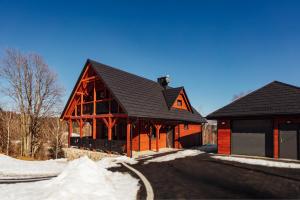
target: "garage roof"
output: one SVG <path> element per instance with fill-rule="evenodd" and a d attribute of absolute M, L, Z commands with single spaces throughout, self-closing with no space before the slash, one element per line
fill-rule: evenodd
<path fill-rule="evenodd" d="M 207 116 L 207 119 L 215 119 L 225 117 L 259 116 L 262 115 L 291 115 L 300 114 L 300 87 L 295 86 L 284 83 L 277 81 L 273 81 L 265 86 L 235 101 L 212 113 Z"/>

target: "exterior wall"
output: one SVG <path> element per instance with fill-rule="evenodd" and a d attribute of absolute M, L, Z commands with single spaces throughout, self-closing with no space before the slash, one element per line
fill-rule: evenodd
<path fill-rule="evenodd" d="M 218 153 L 221 154 L 230 154 L 231 140 L 231 133 L 230 120 L 226 119 L 227 120 L 218 120 Z M 282 116 L 280 117 L 273 117 L 273 157 L 277 159 L 279 156 L 279 128 L 281 124 L 287 123 L 288 120 L 289 122 L 290 123 L 295 123 L 299 124 L 300 122 L 300 117 L 286 116 L 287 117 Z M 225 122 L 224 124 L 222 123 Z"/>
<path fill-rule="evenodd" d="M 218 153 L 221 154 L 230 154 L 230 150 L 231 134 L 230 124 L 230 120 L 218 120 L 218 125 L 217 123 L 218 129 Z"/>
<path fill-rule="evenodd" d="M 139 125 L 134 125 L 136 126 L 132 127 L 132 148 L 134 151 L 138 151 L 139 149 L 139 145 L 140 147 L 139 142 L 140 138 L 139 137 L 139 127 L 140 129 Z"/>
<path fill-rule="evenodd" d="M 175 147 L 179 148 L 183 148 L 188 147 L 200 145 L 202 144 L 202 134 L 201 136 L 202 129 L 201 125 L 192 124 L 188 124 L 188 129 L 185 130 L 184 125 L 185 124 L 179 124 L 181 125 L 177 126 L 175 130 L 179 128 L 179 146 L 175 144 Z"/>
<path fill-rule="evenodd" d="M 201 141 L 202 137 L 201 136 L 201 125 L 197 125 L 189 124 L 189 128 L 188 130 L 184 130 L 184 124 L 180 124 L 180 125 L 175 127 L 174 143 L 174 147 L 177 148 L 182 148 L 202 144 Z M 140 122 L 140 126 L 136 125 L 133 129 L 132 136 L 132 150 L 135 151 L 156 150 L 156 138 L 151 139 L 148 125 L 143 122 Z M 167 130 L 164 126 L 160 129 L 159 140 L 159 148 L 166 148 L 167 144 Z M 178 129 L 179 127 L 179 131 L 178 133 Z M 178 136 L 180 136 L 179 140 Z"/>

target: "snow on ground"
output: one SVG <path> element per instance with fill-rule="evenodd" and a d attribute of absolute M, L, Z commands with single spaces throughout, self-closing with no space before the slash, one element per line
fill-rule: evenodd
<path fill-rule="evenodd" d="M 213 158 L 227 161 L 231 161 L 248 164 L 253 165 L 258 165 L 270 167 L 285 168 L 300 168 L 300 163 L 292 163 L 280 161 L 275 161 L 259 159 L 247 158 L 236 157 L 224 156 L 210 156 Z"/>
<path fill-rule="evenodd" d="M 167 155 L 158 157 L 145 161 L 144 164 L 147 164 L 153 162 L 165 162 L 173 160 L 180 158 L 188 157 L 191 156 L 195 156 L 203 153 L 205 153 L 201 151 L 196 149 L 186 149 L 188 150 L 177 151 L 176 153 L 172 153 Z"/>
<path fill-rule="evenodd" d="M 41 161 L 27 161 L 15 159 L 11 157 L 4 155 L 0 154 L 0 177 L 2 178 L 17 177 L 48 176 L 56 175 L 60 173 L 65 167 L 67 163 L 68 162 L 64 159 L 53 160 Z"/>
<path fill-rule="evenodd" d="M 133 158 L 138 159 L 150 158 L 154 156 L 154 155 L 158 155 L 164 153 L 178 151 L 178 149 L 170 148 L 161 148 L 160 147 L 159 152 L 154 151 L 150 150 L 140 151 L 133 151 Z"/>
<path fill-rule="evenodd" d="M 80 200 L 84 199 L 95 200 L 104 199 L 108 200 L 111 199 L 135 199 L 140 186 L 137 179 L 134 178 L 128 174 L 117 172 L 112 172 L 100 166 L 95 162 L 85 157 L 83 157 L 70 162 L 59 176 L 51 180 L 31 183 L 10 184 L 6 185 L 0 185 L 0 194 L 1 200 L 13 200 L 17 199 L 28 200 L 48 200 L 65 199 Z"/>
<path fill-rule="evenodd" d="M 120 156 L 116 157 L 105 157 L 100 160 L 97 162 L 98 166 L 105 168 L 117 167 L 122 166 L 119 164 L 123 162 L 125 163 L 132 164 L 130 165 L 136 164 L 139 162 L 135 160 L 135 159 L 127 157 L 128 156 Z"/>

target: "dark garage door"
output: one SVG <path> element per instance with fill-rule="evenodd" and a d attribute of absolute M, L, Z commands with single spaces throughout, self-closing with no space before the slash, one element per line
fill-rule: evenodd
<path fill-rule="evenodd" d="M 232 124 L 231 143 L 231 153 L 234 154 L 244 155 L 261 156 L 269 156 L 271 157 L 273 153 L 273 149 L 272 124 L 271 120 L 233 120 Z"/>

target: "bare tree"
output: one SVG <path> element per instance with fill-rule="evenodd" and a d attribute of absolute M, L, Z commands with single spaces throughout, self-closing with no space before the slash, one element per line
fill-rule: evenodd
<path fill-rule="evenodd" d="M 0 118 L 1 116 L 0 125 L 0 139 L 1 147 L 2 151 L 8 155 L 9 155 L 11 151 L 15 152 L 16 149 L 11 149 L 15 147 L 12 147 L 11 145 L 12 141 L 16 142 L 17 134 L 16 134 L 18 129 L 15 122 L 18 121 L 18 116 L 10 109 L 6 110 L 7 111 L 1 110 L 0 113 Z"/>
<path fill-rule="evenodd" d="M 250 92 L 251 94 L 251 90 L 250 90 L 246 92 L 240 92 L 239 94 L 235 94 L 232 99 L 232 101 L 238 100 L 239 99 L 249 94 Z"/>
<path fill-rule="evenodd" d="M 43 142 L 42 138 L 41 123 L 43 118 L 46 118 L 52 115 L 52 111 L 55 105 L 61 102 L 60 100 L 63 91 L 57 82 L 57 77 L 55 73 L 51 71 L 40 55 L 34 54 L 23 54 L 19 51 L 14 49 L 7 49 L 1 63 L 0 75 L 2 80 L 5 81 L 3 93 L 13 100 L 20 116 L 20 123 L 22 142 L 22 154 L 26 156 L 34 156 L 41 146 Z"/>
<path fill-rule="evenodd" d="M 66 126 L 65 122 L 60 120 L 59 117 L 54 117 L 50 119 L 49 119 L 47 123 L 48 129 L 48 134 L 50 142 L 50 150 L 49 148 L 50 154 L 51 156 L 56 159 L 62 156 L 62 149 L 64 145 L 64 144 L 67 140 L 66 134 Z"/>

